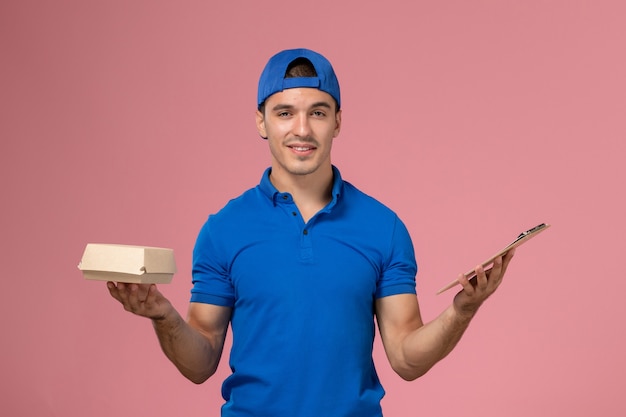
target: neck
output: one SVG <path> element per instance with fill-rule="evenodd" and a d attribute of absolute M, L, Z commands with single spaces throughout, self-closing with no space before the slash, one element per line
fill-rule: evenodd
<path fill-rule="evenodd" d="M 296 175 L 289 173 L 282 168 L 274 165 L 270 175 L 270 180 L 279 192 L 287 192 L 291 194 L 297 207 L 306 221 L 329 203 L 332 197 L 333 173 L 331 164 L 324 168 L 320 168 L 312 173 L 304 175 Z"/>

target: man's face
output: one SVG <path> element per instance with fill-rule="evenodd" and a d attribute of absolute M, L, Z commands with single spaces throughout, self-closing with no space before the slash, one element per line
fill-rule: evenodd
<path fill-rule="evenodd" d="M 336 103 L 330 95 L 315 88 L 291 88 L 275 94 L 269 97 L 265 103 L 264 113 L 257 112 L 257 128 L 260 135 L 267 138 L 272 156 L 272 175 L 306 175 L 314 173 L 321 167 L 330 168 L 330 155 L 333 139 L 339 134 L 341 122 L 341 112 L 336 110 Z"/>

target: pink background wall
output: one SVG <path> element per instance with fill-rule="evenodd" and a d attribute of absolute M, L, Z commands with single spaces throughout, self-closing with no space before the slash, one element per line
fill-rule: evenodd
<path fill-rule="evenodd" d="M 183 313 L 189 298 L 191 252 L 197 232 L 209 214 L 258 181 L 269 160 L 266 144 L 255 134 L 254 117 L 257 78 L 268 57 L 280 49 L 303 46 L 319 50 L 331 59 L 341 80 L 344 99 L 343 130 L 335 145 L 334 159 L 345 178 L 396 210 L 412 232 L 420 265 L 418 288 L 424 317 L 431 320 L 451 301 L 452 291 L 436 297 L 434 291 L 535 223 L 550 222 L 554 227 L 520 249 L 502 288 L 484 307 L 453 354 L 417 382 L 405 383 L 391 372 L 378 343 L 375 358 L 388 393 L 384 401 L 385 416 L 624 416 L 623 375 L 626 371 L 624 323 L 624 272 L 626 112 L 625 6 L 619 1 L 461 1 L 307 2 L 19 1 L 0 1 L 0 147 L 2 288 L 0 362 L 0 414 L 7 416 L 217 416 L 221 405 L 220 384 L 227 371 L 225 356 L 218 376 L 199 387 L 187 382 L 162 355 L 148 321 L 128 314 L 108 295 L 104 283 L 84 281 L 76 266 L 88 241 L 174 247 L 180 269 L 171 285 L 161 288 Z"/>

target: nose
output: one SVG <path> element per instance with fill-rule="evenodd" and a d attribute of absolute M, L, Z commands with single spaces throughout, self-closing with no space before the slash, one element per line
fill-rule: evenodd
<path fill-rule="evenodd" d="M 299 114 L 294 121 L 295 125 L 294 126 L 294 134 L 299 137 L 306 137 L 310 136 L 311 130 L 309 120 L 307 114 Z"/>

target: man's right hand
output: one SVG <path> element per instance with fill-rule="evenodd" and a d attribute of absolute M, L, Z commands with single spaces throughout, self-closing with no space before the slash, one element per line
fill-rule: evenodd
<path fill-rule="evenodd" d="M 112 297 L 118 301 L 123 305 L 124 309 L 137 315 L 149 318 L 153 320 L 161 320 L 167 317 L 173 308 L 171 304 L 158 290 L 155 284 L 114 283 L 109 281 L 107 287 Z"/>

